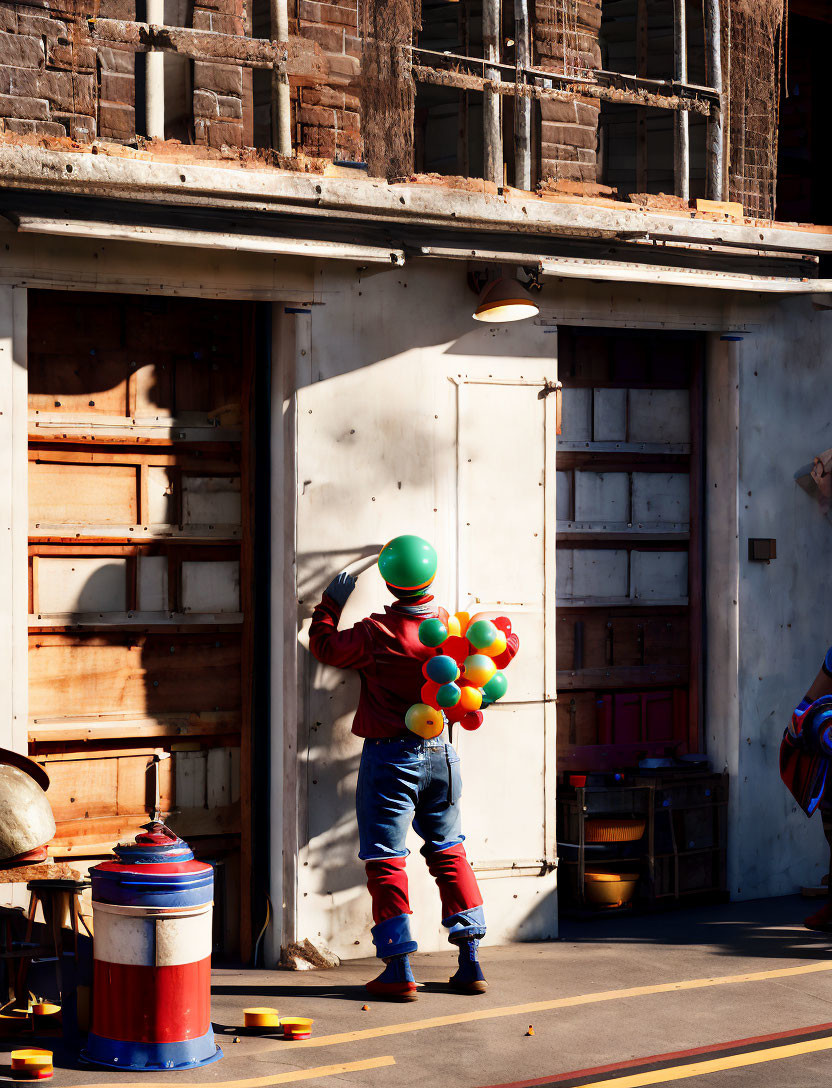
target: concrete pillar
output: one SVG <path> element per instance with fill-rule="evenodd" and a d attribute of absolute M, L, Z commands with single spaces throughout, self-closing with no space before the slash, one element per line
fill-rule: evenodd
<path fill-rule="evenodd" d="M 705 536 L 705 643 L 706 649 L 705 720 L 706 748 L 715 771 L 727 770 L 730 777 L 728 827 L 728 888 L 736 888 L 740 870 L 740 843 L 734 831 L 738 828 L 740 745 L 739 667 L 739 595 L 740 573 L 739 520 L 739 343 L 711 334 L 708 338 L 705 384 L 706 403 L 704 532 Z"/>
<path fill-rule="evenodd" d="M 26 754 L 28 745 L 27 711 L 28 707 L 27 635 L 28 596 L 27 553 L 28 548 L 27 421 L 27 290 L 3 285 L 0 289 L 0 455 L 4 469 L 0 474 L 0 669 L 5 681 L 0 687 L 0 746 Z"/>

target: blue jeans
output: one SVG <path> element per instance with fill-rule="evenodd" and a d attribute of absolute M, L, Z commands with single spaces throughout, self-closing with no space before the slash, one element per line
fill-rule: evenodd
<path fill-rule="evenodd" d="M 461 781 L 459 756 L 443 736 L 427 740 L 411 735 L 388 739 L 365 739 L 355 797 L 360 842 L 359 857 L 366 863 L 369 887 L 374 899 L 374 916 L 382 916 L 372 930 L 378 954 L 384 957 L 417 950 L 411 937 L 404 860 L 409 854 L 405 841 L 410 824 L 424 842 L 421 851 L 438 883 L 444 904 L 451 903 L 442 920 L 452 942 L 485 935 L 484 916 L 475 878 L 464 855 L 460 807 Z M 393 892 L 395 902 L 405 907 L 390 918 L 384 901 Z"/>

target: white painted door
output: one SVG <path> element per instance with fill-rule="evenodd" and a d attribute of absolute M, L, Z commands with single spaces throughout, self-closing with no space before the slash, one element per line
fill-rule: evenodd
<path fill-rule="evenodd" d="M 463 761 L 462 828 L 482 886 L 491 943 L 547 937 L 556 933 L 556 882 L 553 868 L 555 799 L 554 654 L 555 398 L 543 395 L 556 377 L 556 330 L 529 323 L 492 329 L 472 322 L 470 292 L 456 269 L 421 268 L 407 279 L 409 306 L 402 307 L 403 284 L 393 277 L 379 277 L 328 295 L 327 308 L 311 315 L 283 364 L 294 387 L 292 415 L 296 500 L 294 533 L 296 569 L 288 589 L 288 631 L 299 630 L 301 640 L 285 646 L 286 662 L 297 660 L 298 685 L 285 715 L 283 856 L 298 864 L 287 866 L 285 932 L 299 938 L 320 936 L 344 957 L 372 954 L 370 905 L 358 856 L 353 797 L 362 742 L 349 732 L 359 691 L 355 676 L 317 664 L 304 646 L 304 631 L 319 595 L 334 573 L 400 532 L 416 532 L 432 540 L 441 559 L 434 590 L 436 602 L 452 611 L 496 608 L 509 614 L 522 642 L 521 653 L 508 669 L 509 692 L 504 704 L 488 709 L 484 726 L 474 734 L 454 729 Z M 414 935 L 424 951 L 446 947 L 437 891 L 418 852 L 421 842 L 413 833 L 408 868 Z M 361 576 L 341 620 L 347 626 L 391 601 L 375 567 Z"/>
<path fill-rule="evenodd" d="M 490 357 L 466 359 L 466 370 L 457 378 L 458 416 L 458 591 L 460 606 L 470 612 L 485 611 L 508 615 L 520 640 L 520 653 L 505 672 L 510 687 L 503 701 L 487 709 L 482 729 L 472 734 L 455 726 L 453 740 L 463 759 L 466 848 L 488 899 L 513 899 L 499 904 L 503 919 L 492 909 L 493 922 L 508 935 L 555 935 L 556 923 L 553 870 L 555 850 L 554 580 L 555 474 L 555 398 L 547 394 L 556 381 L 555 337 L 531 325 L 492 331 L 494 347 L 502 343 L 521 356 L 534 349 L 542 353 L 537 361 Z M 525 915 L 517 917 L 511 906 L 522 899 Z"/>

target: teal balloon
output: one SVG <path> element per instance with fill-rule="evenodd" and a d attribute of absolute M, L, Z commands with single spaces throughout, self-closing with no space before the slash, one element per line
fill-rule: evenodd
<path fill-rule="evenodd" d="M 451 657 L 447 655 L 439 655 L 428 660 L 425 670 L 428 678 L 435 683 L 442 685 L 449 684 L 457 679 L 459 671 L 456 661 Z"/>
<path fill-rule="evenodd" d="M 494 675 L 483 687 L 483 692 L 486 697 L 491 703 L 503 697 L 507 690 L 507 681 L 504 673 L 498 670 Z"/>
<path fill-rule="evenodd" d="M 469 626 L 465 632 L 465 636 L 474 648 L 482 650 L 490 646 L 498 638 L 498 629 L 491 621 L 483 619 L 476 621 Z"/>
<path fill-rule="evenodd" d="M 448 632 L 443 622 L 438 618 L 430 618 L 423 621 L 420 625 L 418 631 L 419 640 L 422 644 L 432 648 L 438 647 L 445 641 L 448 636 Z"/>
<path fill-rule="evenodd" d="M 461 690 L 456 683 L 450 682 L 440 687 L 436 693 L 436 702 L 438 706 L 445 708 L 449 708 L 457 705 L 461 696 Z"/>

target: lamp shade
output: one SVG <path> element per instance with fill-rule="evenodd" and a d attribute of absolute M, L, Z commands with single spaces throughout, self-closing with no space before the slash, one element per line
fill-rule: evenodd
<path fill-rule="evenodd" d="M 489 282 L 481 292 L 478 303 L 473 315 L 474 320 L 492 323 L 502 323 L 516 321 L 534 317 L 539 313 L 539 309 L 526 290 L 515 278 L 500 277 Z"/>

